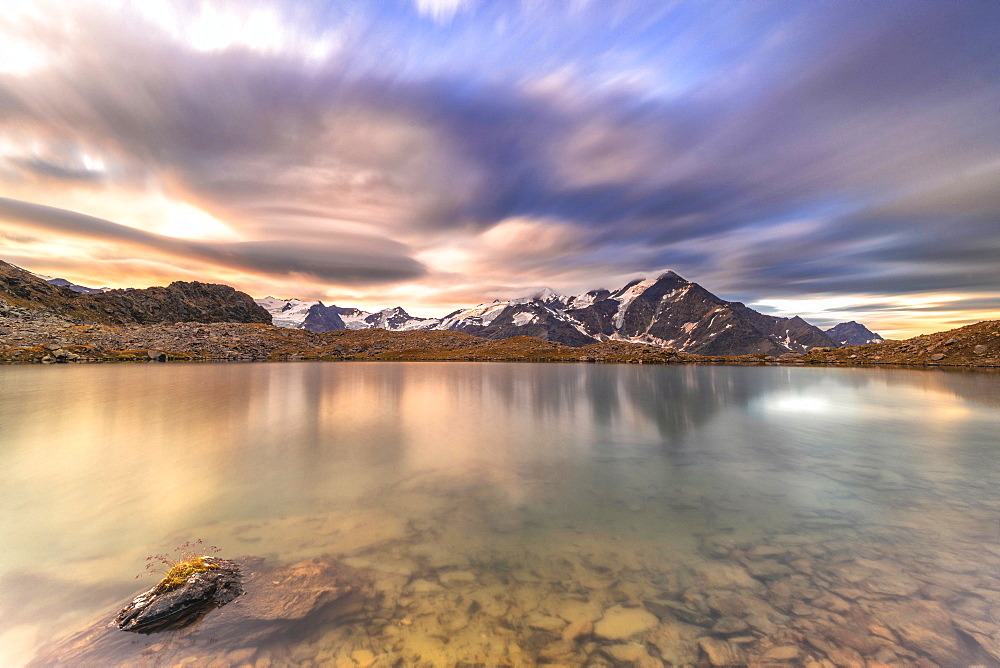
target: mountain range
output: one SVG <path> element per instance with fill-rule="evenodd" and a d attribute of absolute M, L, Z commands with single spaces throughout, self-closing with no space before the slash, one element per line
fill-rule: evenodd
<path fill-rule="evenodd" d="M 532 296 L 486 303 L 467 309 L 459 309 L 440 318 L 411 317 L 401 306 L 373 312 L 293 299 L 263 298 L 255 301 L 271 314 L 273 325 L 317 332 L 379 328 L 394 331 L 427 330 L 451 330 L 491 339 L 531 336 L 576 347 L 602 341 L 620 341 L 650 344 L 703 355 L 725 355 L 801 353 L 815 347 L 836 347 L 882 342 L 882 338 L 857 322 L 842 323 L 824 332 L 799 317 L 787 318 L 762 314 L 741 303 L 726 301 L 669 270 L 651 279 L 636 279 L 615 290 L 600 289 L 573 296 L 560 295 L 548 290 Z"/>
<path fill-rule="evenodd" d="M 606 341 L 647 344 L 700 355 L 730 355 L 803 353 L 813 348 L 835 348 L 881 342 L 882 338 L 857 322 L 842 323 L 824 332 L 799 317 L 786 318 L 763 314 L 739 302 L 726 301 L 669 270 L 650 279 L 636 279 L 614 290 L 596 289 L 577 295 L 561 295 L 547 289 L 531 296 L 490 302 L 435 318 L 412 317 L 401 306 L 374 312 L 311 301 L 268 297 L 256 300 L 228 286 L 196 282 L 175 282 L 166 287 L 113 290 L 80 286 L 61 279 L 37 275 L 0 261 L 0 297 L 17 306 L 40 309 L 77 320 L 106 324 L 186 322 L 217 322 L 270 323 L 280 327 L 318 332 L 373 329 L 393 331 L 448 330 L 496 340 L 525 335 L 575 347 Z"/>

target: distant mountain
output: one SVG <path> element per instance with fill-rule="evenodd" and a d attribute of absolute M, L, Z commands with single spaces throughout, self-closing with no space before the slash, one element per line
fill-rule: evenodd
<path fill-rule="evenodd" d="M 144 289 L 111 290 L 83 293 L 66 286 L 54 284 L 16 266 L 0 261 L 0 299 L 17 306 L 50 312 L 61 316 L 86 322 L 109 324 L 142 324 L 176 322 L 218 322 L 271 323 L 271 315 L 255 303 L 251 297 L 228 286 L 195 282 L 175 282 L 165 287 L 152 287 Z"/>
<path fill-rule="evenodd" d="M 311 302 L 265 299 L 257 301 L 272 313 L 276 325 L 325 331 L 329 329 L 451 330 L 491 339 L 502 339 L 518 336 L 532 336 L 572 346 L 581 346 L 601 341 L 620 341 L 650 344 L 703 355 L 780 354 L 788 352 L 804 352 L 813 347 L 839 347 L 840 343 L 799 317 L 785 318 L 762 314 L 738 302 L 727 302 L 670 270 L 654 278 L 634 280 L 615 290 L 600 289 L 573 296 L 558 295 L 550 290 L 528 297 L 493 302 L 455 311 L 439 319 L 413 317 L 398 307 L 374 313 Z M 335 310 L 343 324 L 331 318 L 327 324 L 314 320 L 315 328 L 307 326 L 306 319 L 314 308 Z"/>
<path fill-rule="evenodd" d="M 557 306 L 558 302 L 547 303 L 538 298 L 523 298 L 506 301 L 498 301 L 473 308 L 456 311 L 445 316 L 435 328 L 462 332 L 489 339 L 504 339 L 516 336 L 532 336 L 572 346 L 580 346 L 596 342 L 597 338 L 589 334 L 582 325 Z"/>
<path fill-rule="evenodd" d="M 861 324 L 854 321 L 841 323 L 829 329 L 825 330 L 826 335 L 832 339 L 841 346 L 847 346 L 864 345 L 876 343 L 882 343 L 884 339 Z"/>
<path fill-rule="evenodd" d="M 441 320 L 434 318 L 413 317 L 400 307 L 384 309 L 366 316 L 362 319 L 369 327 L 399 331 L 403 331 L 435 328 Z"/>
<path fill-rule="evenodd" d="M 62 278 L 52 278 L 38 275 L 50 284 L 69 288 L 75 292 L 86 294 L 94 294 L 103 292 L 111 288 L 91 288 L 74 284 L 67 280 Z"/>
<path fill-rule="evenodd" d="M 71 282 L 66 279 L 57 277 L 53 277 L 41 274 L 24 269 L 12 264 L 10 266 L 19 269 L 39 278 L 53 285 L 69 288 L 71 291 L 87 294 L 96 294 L 112 288 L 94 288 L 78 285 Z"/>
<path fill-rule="evenodd" d="M 306 302 L 296 299 L 281 299 L 269 297 L 254 300 L 271 314 L 273 324 L 282 327 L 320 332 L 348 329 L 352 330 L 371 329 L 375 328 L 396 331 L 403 331 L 432 328 L 439 323 L 439 319 L 413 317 L 400 307 L 389 308 L 373 313 L 354 308 L 344 308 L 333 305 L 327 306 L 319 301 Z"/>

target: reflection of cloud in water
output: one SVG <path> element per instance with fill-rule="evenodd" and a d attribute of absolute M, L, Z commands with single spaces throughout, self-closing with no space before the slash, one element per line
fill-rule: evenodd
<path fill-rule="evenodd" d="M 835 510 L 852 522 L 891 519 L 969 533 L 966 526 L 934 516 L 937 498 L 981 508 L 995 488 L 996 375 L 873 369 L 608 365 L 409 363 L 297 363 L 7 367 L 0 377 L 0 423 L 5 443 L 0 455 L 0 578 L 40 577 L 23 581 L 52 604 L 54 576 L 70 579 L 78 590 L 97 592 L 134 574 L 143 557 L 194 537 L 213 544 L 217 534 L 246 549 L 306 558 L 311 550 L 345 550 L 401 532 L 416 518 L 429 534 L 447 528 L 456 542 L 426 547 L 447 551 L 474 540 L 516 551 L 520 541 L 574 541 L 578 531 L 615 540 L 631 534 L 689 546 L 698 530 L 782 524 L 801 509 Z M 5 611 L 15 603 L 11 589 L 0 586 Z"/>

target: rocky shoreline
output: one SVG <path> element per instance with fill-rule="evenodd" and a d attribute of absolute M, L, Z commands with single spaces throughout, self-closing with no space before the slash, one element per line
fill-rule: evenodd
<path fill-rule="evenodd" d="M 451 331 L 342 330 L 319 333 L 255 323 L 209 323 L 195 322 L 118 325 L 89 324 L 44 311 L 0 303 L 0 363 L 110 362 L 115 361 L 174 361 L 419 360 L 569 362 L 835 365 L 840 366 L 901 365 L 1000 368 L 1000 321 L 988 321 L 946 332 L 897 341 L 842 348 L 816 348 L 805 354 L 722 356 L 708 356 L 680 353 L 668 348 L 624 342 L 608 341 L 581 347 L 571 347 L 531 337 L 491 340 Z"/>
<path fill-rule="evenodd" d="M 426 518 L 381 511 L 280 520 L 339 535 L 341 553 L 275 569 L 241 560 L 248 575 L 247 595 L 182 632 L 136 638 L 101 621 L 41 652 L 32 665 L 215 666 L 219 668 L 452 666 L 589 666 L 597 668 L 721 667 L 776 668 L 1000 667 L 1000 587 L 995 574 L 1000 552 L 987 536 L 997 504 L 981 507 L 945 500 L 942 505 L 918 503 L 913 512 L 953 515 L 963 530 L 952 535 L 909 524 L 903 515 L 875 524 L 860 523 L 853 513 L 828 509 L 801 509 L 786 525 L 747 536 L 722 523 L 706 525 L 692 556 L 658 542 L 566 528 L 555 532 L 549 548 L 511 543 L 506 549 L 480 542 L 466 524 L 478 510 L 446 501 Z M 628 509 L 631 514 L 692 512 L 688 495 L 671 492 Z M 911 483 L 887 478 L 874 487 L 907 499 Z M 281 531 L 279 525 L 238 526 L 245 538 Z M 510 537 L 522 529 L 501 522 L 486 529 Z M 702 499 L 716 513 L 731 507 L 731 499 Z M 340 533 L 347 524 L 365 532 Z M 484 495 L 472 504 L 492 502 Z"/>

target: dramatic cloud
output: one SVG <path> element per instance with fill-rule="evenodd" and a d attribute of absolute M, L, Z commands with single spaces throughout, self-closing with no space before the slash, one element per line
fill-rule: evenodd
<path fill-rule="evenodd" d="M 108 283 L 96 258 L 114 263 L 113 279 L 131 285 L 199 274 L 252 290 L 373 306 L 401 305 L 427 314 L 547 285 L 565 291 L 585 290 L 670 267 L 723 296 L 823 320 L 845 312 L 897 336 L 1000 313 L 1000 134 L 996 133 L 997 4 L 989 0 L 882 3 L 664 3 L 610 2 L 492 3 L 457 0 L 329 3 L 96 0 L 68 5 L 29 1 L 0 17 L 0 184 L 0 254 L 52 274 L 51 233 L 60 234 L 58 270 L 75 280 Z"/>
<path fill-rule="evenodd" d="M 207 242 L 172 238 L 147 232 L 79 213 L 0 197 L 0 218 L 28 225 L 32 228 L 95 240 L 115 242 L 147 251 L 202 261 L 247 272 L 280 276 L 292 274 L 347 285 L 367 285 L 418 278 L 426 272 L 421 264 L 407 256 L 403 245 L 390 241 L 340 233 L 333 239 L 262 242 Z"/>

